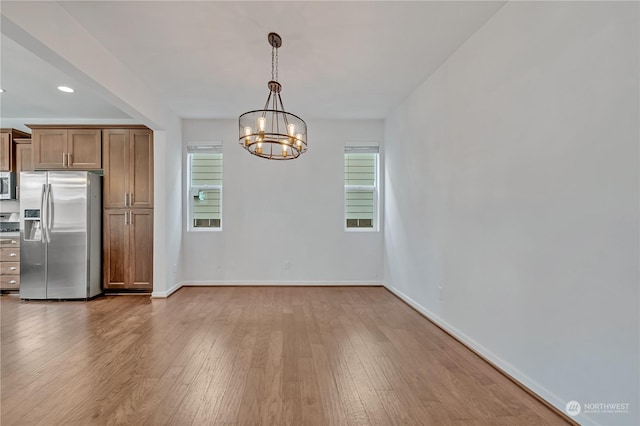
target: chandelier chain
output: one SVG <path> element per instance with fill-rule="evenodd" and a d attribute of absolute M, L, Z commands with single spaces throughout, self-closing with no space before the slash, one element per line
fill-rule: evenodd
<path fill-rule="evenodd" d="M 272 46 L 272 73 L 271 78 L 272 80 L 277 82 L 278 80 L 278 49 L 274 46 Z"/>

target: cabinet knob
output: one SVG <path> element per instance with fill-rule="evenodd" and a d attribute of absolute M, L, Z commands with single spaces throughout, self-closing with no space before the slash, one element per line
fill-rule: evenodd
<path fill-rule="evenodd" d="M 15 253 L 10 253 L 9 257 L 10 256 L 11 257 L 15 257 L 18 255 Z"/>
<path fill-rule="evenodd" d="M 15 267 L 10 267 L 9 270 L 14 271 L 18 269 Z"/>
<path fill-rule="evenodd" d="M 15 280 L 11 280 L 10 279 L 9 284 L 15 284 L 18 282 Z"/>
<path fill-rule="evenodd" d="M 17 241 L 15 240 L 11 240 L 11 244 L 17 244 Z"/>

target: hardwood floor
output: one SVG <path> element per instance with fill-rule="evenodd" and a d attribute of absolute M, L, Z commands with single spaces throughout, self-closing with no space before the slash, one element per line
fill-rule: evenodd
<path fill-rule="evenodd" d="M 1 296 L 1 425 L 82 425 L 107 424 L 154 425 L 352 425 L 523 425 L 566 424 L 562 419 L 382 287 L 185 287 L 166 300 L 135 296 L 110 296 L 86 302 L 20 302 L 16 296 Z"/>

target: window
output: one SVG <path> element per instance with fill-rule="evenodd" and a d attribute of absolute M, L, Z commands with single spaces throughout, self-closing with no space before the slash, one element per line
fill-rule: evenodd
<path fill-rule="evenodd" d="M 223 155 L 221 146 L 188 146 L 188 166 L 189 186 L 188 190 L 189 204 L 189 231 L 221 230 L 222 210 L 222 199 Z"/>
<path fill-rule="evenodd" d="M 345 172 L 344 188 L 345 206 L 345 230 L 363 230 L 376 231 L 378 226 L 378 147 L 346 147 L 344 156 Z"/>

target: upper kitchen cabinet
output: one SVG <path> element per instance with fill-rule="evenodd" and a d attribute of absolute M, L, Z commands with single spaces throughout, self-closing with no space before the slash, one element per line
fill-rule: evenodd
<path fill-rule="evenodd" d="M 128 129 L 104 129 L 102 134 L 103 144 L 103 155 L 104 177 L 103 204 L 105 208 L 153 208 L 153 136 L 152 131 L 146 128 L 132 128 Z"/>
<path fill-rule="evenodd" d="M 23 138 L 31 138 L 29 134 L 15 129 L 3 128 L 0 131 L 0 171 L 11 172 L 16 172 L 15 146 L 14 139 Z"/>
<path fill-rule="evenodd" d="M 0 133 L 0 171 L 10 171 L 11 167 L 11 161 L 12 159 L 10 133 Z"/>
<path fill-rule="evenodd" d="M 15 140 L 16 164 L 16 173 L 23 171 L 33 171 L 33 165 L 31 151 L 31 139 L 22 138 Z"/>
<path fill-rule="evenodd" d="M 16 172 L 16 198 L 19 198 L 20 182 L 20 172 L 25 171 L 23 172 L 34 171 L 33 167 L 31 149 L 31 139 L 21 138 L 19 139 L 17 138 L 14 140 L 15 144 Z"/>
<path fill-rule="evenodd" d="M 85 128 L 43 127 L 29 126 L 33 129 L 32 144 L 32 152 L 33 166 L 35 170 L 44 170 L 67 169 L 85 170 L 102 169 L 101 129 L 95 128 Z"/>

